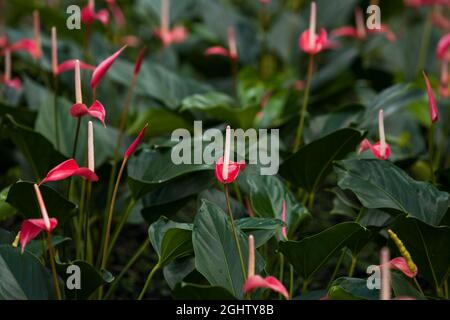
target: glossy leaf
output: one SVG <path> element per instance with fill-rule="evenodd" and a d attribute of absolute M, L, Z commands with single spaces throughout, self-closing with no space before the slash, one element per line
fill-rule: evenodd
<path fill-rule="evenodd" d="M 255 239 L 255 246 L 258 247 L 262 246 L 264 244 L 280 231 L 283 225 L 282 221 L 278 219 L 260 218 L 253 218 L 249 217 L 236 220 L 237 225 L 241 231 L 248 235 L 253 235 Z"/>
<path fill-rule="evenodd" d="M 315 235 L 303 239 L 299 241 L 283 241 L 279 242 L 279 249 L 298 272 L 302 275 L 304 279 L 309 279 L 334 255 L 341 249 L 353 243 L 366 235 L 366 229 L 357 223 L 351 222 L 345 222 L 333 226 Z"/>
<path fill-rule="evenodd" d="M 378 300 L 379 294 L 379 290 L 375 289 L 371 290 L 367 288 L 367 279 L 360 279 L 356 278 L 342 277 L 343 278 L 336 279 L 331 286 L 328 293 L 329 300 Z"/>
<path fill-rule="evenodd" d="M 235 300 L 236 298 L 226 289 L 222 287 L 218 286 L 198 285 L 199 284 L 187 283 L 183 282 L 175 286 L 173 294 L 174 299 L 179 300 Z"/>
<path fill-rule="evenodd" d="M 404 172 L 393 164 L 387 161 L 371 160 L 345 160 L 337 163 L 335 169 L 338 175 L 338 183 L 339 187 L 353 191 L 365 207 L 370 208 L 391 208 L 418 219 L 430 225 L 438 225 L 447 211 L 450 201 L 450 197 L 448 193 L 440 191 L 430 183 L 415 181 Z"/>
<path fill-rule="evenodd" d="M 151 244 L 157 253 L 159 258 L 158 264 L 161 268 L 173 260 L 189 255 L 193 251 L 192 244 L 192 224 L 178 223 L 170 220 L 165 217 L 160 217 L 160 219 L 151 225 L 148 232 Z"/>
<path fill-rule="evenodd" d="M 342 159 L 350 152 L 355 150 L 357 146 L 364 138 L 364 134 L 360 131 L 348 128 L 346 128 L 334 132 L 324 137 L 314 141 L 303 147 L 296 153 L 284 161 L 280 168 L 280 174 L 289 181 L 300 187 L 312 192 L 316 191 L 325 177 L 331 172 L 333 161 Z"/>

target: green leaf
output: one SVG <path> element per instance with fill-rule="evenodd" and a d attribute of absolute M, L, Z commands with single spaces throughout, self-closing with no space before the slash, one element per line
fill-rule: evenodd
<path fill-rule="evenodd" d="M 34 112 L 22 107 L 17 107 L 8 105 L 2 102 L 0 102 L 0 117 L 4 117 L 8 115 L 10 115 L 14 120 L 16 122 L 26 126 L 33 126 L 36 116 L 35 112 Z"/>
<path fill-rule="evenodd" d="M 184 99 L 180 111 L 198 111 L 203 112 L 218 120 L 230 124 L 231 126 L 246 129 L 252 127 L 256 114 L 260 109 L 260 105 L 255 105 L 247 106 L 242 108 L 234 107 L 236 104 L 232 98 L 224 94 L 216 92 L 210 92 L 203 94 L 197 94 Z"/>
<path fill-rule="evenodd" d="M 265 218 L 272 218 L 281 219 L 283 201 L 286 201 L 286 220 L 288 235 L 292 234 L 296 230 L 298 226 L 309 220 L 311 216 L 307 209 L 303 205 L 298 202 L 289 189 L 282 180 L 275 176 L 265 175 L 260 175 L 259 170 L 253 166 L 249 166 L 244 173 L 247 182 L 250 187 L 250 198 L 252 207 L 256 215 Z"/>
<path fill-rule="evenodd" d="M 420 276 L 421 274 L 431 283 L 436 287 L 440 287 L 450 271 L 450 252 L 448 249 L 450 245 L 450 227 L 437 227 L 428 225 L 414 218 L 401 217 L 394 222 L 391 227 L 393 231 L 397 234 L 404 244 L 407 249 L 410 253 L 413 260 L 418 267 Z"/>
<path fill-rule="evenodd" d="M 367 288 L 367 279 L 352 278 L 346 277 L 342 277 L 335 280 L 329 289 L 328 296 L 330 300 L 378 300 L 379 296 L 379 290 L 375 289 L 371 290 Z"/>
<path fill-rule="evenodd" d="M 280 231 L 283 225 L 282 221 L 278 219 L 260 218 L 253 218 L 249 217 L 236 220 L 236 223 L 240 230 L 249 235 L 253 235 L 255 240 L 255 246 L 258 247 L 262 246 L 264 244 Z"/>
<path fill-rule="evenodd" d="M 394 293 L 396 297 L 411 297 L 415 299 L 423 300 L 426 299 L 420 292 L 413 284 L 410 279 L 406 277 L 403 273 L 394 270 L 391 274 L 391 286 Z"/>
<path fill-rule="evenodd" d="M 42 240 L 38 238 L 38 240 L 32 240 L 26 247 L 26 251 L 28 251 L 37 257 L 42 257 L 45 252 L 47 252 L 47 242 L 43 243 L 43 241 Z M 52 235 L 52 243 L 55 248 L 61 244 L 63 244 L 63 243 L 71 240 L 71 238 L 61 236 L 57 235 L 56 236 Z"/>
<path fill-rule="evenodd" d="M 338 185 L 343 189 L 348 189 L 354 192 L 363 205 L 368 208 L 389 208 L 397 210 L 431 225 L 438 225 L 447 211 L 450 199 L 448 193 L 440 191 L 430 183 L 415 181 L 404 172 L 393 164 L 387 161 L 371 160 L 345 160 L 337 163 L 335 169 L 338 175 Z"/>
<path fill-rule="evenodd" d="M 315 235 L 305 238 L 300 241 L 283 241 L 279 242 L 279 250 L 283 253 L 298 272 L 308 281 L 331 257 L 341 249 L 354 243 L 362 237 L 366 236 L 368 230 L 357 223 L 351 222 L 345 222 L 333 226 Z"/>
<path fill-rule="evenodd" d="M 42 218 L 32 182 L 19 181 L 12 185 L 9 191 L 8 196 L 6 201 L 14 207 L 27 218 Z M 66 199 L 56 191 L 45 185 L 41 185 L 40 188 L 48 212 L 51 217 L 57 218 L 59 223 L 62 223 L 71 217 L 74 212 L 76 205 Z"/>
<path fill-rule="evenodd" d="M 243 286 L 245 280 L 242 273 L 239 255 L 233 235 L 232 231 L 232 227 L 226 214 L 219 207 L 204 199 L 195 218 L 192 238 L 195 256 L 195 265 L 197 270 L 208 280 L 211 285 L 223 287 L 233 294 L 237 298 L 243 298 Z M 248 248 L 247 237 L 237 229 L 245 267 L 248 261 Z M 256 264 L 256 272 L 258 273 L 264 268 L 264 263 L 259 255 L 257 255 Z"/>
<path fill-rule="evenodd" d="M 6 119 L 6 131 L 9 137 L 21 151 L 29 163 L 33 171 L 37 178 L 41 178 L 45 177 L 48 171 L 60 163 L 65 160 L 64 156 L 54 149 L 53 145 L 42 135 L 28 128 L 17 123 L 9 115 Z"/>
<path fill-rule="evenodd" d="M 0 300 L 47 300 L 50 296 L 49 290 L 51 290 L 49 278 L 49 274 L 37 258 L 28 252 L 21 253 L 19 248 L 14 248 L 9 245 L 0 245 Z"/>
<path fill-rule="evenodd" d="M 315 192 L 319 187 L 324 178 L 331 172 L 333 161 L 343 159 L 349 152 L 354 151 L 356 147 L 364 138 L 364 134 L 360 131 L 348 128 L 346 128 L 334 132 L 324 137 L 314 141 L 303 147 L 285 161 L 283 163 L 280 168 L 280 174 L 285 178 L 295 184 L 296 186 L 301 187 L 311 192 Z"/>
<path fill-rule="evenodd" d="M 171 159 L 171 149 L 165 148 L 163 150 L 159 149 L 160 150 L 143 149 L 138 155 L 131 158 L 128 165 L 128 182 L 133 194 L 136 199 L 141 197 L 147 193 L 162 187 L 169 182 L 193 172 L 208 170 L 212 170 L 211 166 L 203 164 L 198 165 L 192 164 L 185 164 L 175 165 Z"/>
<path fill-rule="evenodd" d="M 164 278 L 172 291 L 175 287 L 179 282 L 180 283 L 190 274 L 195 271 L 195 260 L 193 256 L 187 256 L 187 257 L 174 260 L 168 263 L 163 269 Z"/>
<path fill-rule="evenodd" d="M 163 267 L 168 263 L 178 258 L 184 257 L 192 253 L 193 250 L 192 245 L 192 224 L 178 223 L 170 220 L 165 217 L 159 217 L 161 218 L 150 226 L 148 231 L 151 244 L 157 253 L 159 258 L 158 264 L 161 269 Z"/>
<path fill-rule="evenodd" d="M 101 273 L 93 266 L 87 262 L 81 260 L 77 260 L 69 263 L 57 264 L 57 269 L 58 273 L 63 280 L 65 284 L 74 284 L 74 277 L 77 274 L 73 270 L 67 269 L 71 266 L 77 266 L 81 272 L 79 274 L 80 278 L 80 289 L 71 289 L 66 285 L 64 286 L 67 299 L 88 299 L 92 293 L 93 293 L 102 285 L 113 282 L 113 279 L 109 272 Z"/>
<path fill-rule="evenodd" d="M 183 282 L 176 285 L 172 293 L 174 299 L 179 300 L 237 300 L 227 289 L 219 286 L 197 285 L 199 284 L 187 283 Z"/>
<path fill-rule="evenodd" d="M 5 220 L 12 216 L 16 213 L 16 209 L 12 206 L 6 202 L 7 196 L 9 192 L 10 187 L 7 187 L 0 192 L 0 221 L 1 221 Z"/>
<path fill-rule="evenodd" d="M 210 87 L 188 78 L 184 76 L 182 77 L 165 68 L 160 65 L 147 62 L 143 62 L 137 81 L 135 91 L 136 95 L 146 96 L 160 101 L 166 106 L 173 110 L 177 109 L 183 99 L 188 96 L 198 93 L 202 93 L 210 91 Z M 118 59 L 108 72 L 108 76 L 118 83 L 128 87 L 133 73 L 133 64 L 122 59 Z M 130 75 L 129 77 L 123 75 Z"/>

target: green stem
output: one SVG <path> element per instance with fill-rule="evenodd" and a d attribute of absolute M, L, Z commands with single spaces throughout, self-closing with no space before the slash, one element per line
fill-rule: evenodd
<path fill-rule="evenodd" d="M 352 259 L 348 274 L 348 277 L 352 277 L 354 273 L 356 266 L 357 261 L 357 257 L 356 256 L 352 256 Z"/>
<path fill-rule="evenodd" d="M 431 17 L 433 9 L 434 8 L 431 8 L 428 14 L 426 19 L 424 28 L 421 41 L 421 45 L 418 58 L 416 70 L 416 75 L 423 70 L 425 63 L 427 55 L 427 48 L 428 50 L 432 31 L 432 24 Z"/>
<path fill-rule="evenodd" d="M 239 186 L 236 182 L 233 182 L 233 187 L 236 194 L 236 196 L 239 202 L 245 207 L 245 204 L 243 200 L 242 195 L 240 191 Z"/>
<path fill-rule="evenodd" d="M 312 192 L 309 193 L 308 200 L 308 209 L 311 210 L 312 210 L 314 203 L 315 194 L 313 190 Z"/>
<path fill-rule="evenodd" d="M 289 295 L 292 300 L 294 293 L 294 268 L 292 264 L 290 264 L 289 267 L 290 277 L 289 294 Z"/>
<path fill-rule="evenodd" d="M 85 243 L 84 250 L 84 257 L 87 261 L 88 254 L 89 238 L 89 230 L 90 210 L 91 196 L 92 188 L 92 184 L 89 180 L 87 183 L 86 199 L 85 212 L 83 217 L 84 219 L 83 225 L 84 243 Z"/>
<path fill-rule="evenodd" d="M 345 250 L 343 250 L 339 258 L 335 268 L 327 286 L 327 291 L 331 286 L 337 274 L 342 263 L 343 259 L 345 255 Z"/>
<path fill-rule="evenodd" d="M 307 111 L 308 99 L 309 99 L 310 87 L 313 74 L 314 66 L 314 56 L 310 55 L 308 66 L 307 76 L 307 80 L 303 98 L 303 102 L 298 126 L 295 140 L 294 145 L 294 153 L 297 152 L 300 146 L 301 145 L 305 119 Z"/>
<path fill-rule="evenodd" d="M 305 279 L 303 283 L 303 284 L 302 288 L 301 293 L 304 294 L 308 292 L 309 279 Z"/>
<path fill-rule="evenodd" d="M 230 198 L 229 193 L 228 184 L 224 184 L 224 189 L 227 205 L 232 230 L 236 244 L 240 260 L 240 261 L 243 277 L 245 280 L 247 277 L 246 273 L 246 269 L 245 267 L 242 253 L 238 236 L 234 219 L 231 208 Z"/>
<path fill-rule="evenodd" d="M 116 182 L 112 196 L 111 202 L 110 204 L 108 217 L 105 235 L 103 245 L 101 250 L 102 254 L 102 258 L 101 269 L 104 269 L 106 266 L 108 257 L 109 249 L 108 251 L 109 245 L 110 235 L 113 216 L 116 200 L 120 183 L 128 158 L 125 157 L 122 163 Z"/>
<path fill-rule="evenodd" d="M 416 286 L 421 294 L 421 295 L 425 297 L 425 295 L 419 283 L 418 282 L 416 277 L 413 278 L 413 279 L 415 283 Z"/>
<path fill-rule="evenodd" d="M 59 124 L 58 105 L 58 79 L 55 75 L 54 80 L 54 120 L 55 140 L 56 148 L 59 152 L 60 147 L 59 132 L 60 132 L 59 128 Z"/>
<path fill-rule="evenodd" d="M 284 264 L 285 260 L 283 255 L 280 251 L 279 255 L 280 263 L 279 275 L 278 279 L 282 282 L 283 282 L 284 274 Z M 280 295 L 279 295 L 280 297 L 282 296 Z"/>
<path fill-rule="evenodd" d="M 79 232 L 78 239 L 86 240 L 85 239 L 84 228 L 84 224 L 85 218 L 84 220 L 85 212 L 86 191 L 86 184 L 87 184 L 86 180 L 83 180 L 82 183 L 80 199 L 79 212 L 79 219 L 77 231 Z M 81 259 L 85 259 L 84 255 L 85 251 L 84 249 L 80 250 L 81 258 Z M 86 244 L 85 242 L 83 248 L 87 245 Z"/>
<path fill-rule="evenodd" d="M 47 235 L 47 244 L 49 252 L 50 258 L 49 256 L 53 277 L 53 281 L 55 289 L 56 296 L 58 300 L 62 300 L 62 297 L 59 285 L 58 276 L 56 270 L 55 257 L 55 253 L 51 238 L 51 234 L 49 232 Z"/>
<path fill-rule="evenodd" d="M 150 284 L 153 277 L 157 270 L 159 270 L 160 267 L 159 264 L 156 264 L 151 271 L 147 278 L 144 286 L 137 299 L 138 300 L 142 300 Z"/>
<path fill-rule="evenodd" d="M 126 266 L 124 267 L 111 286 L 107 292 L 104 298 L 106 300 L 108 300 L 111 296 L 115 290 L 118 284 L 123 277 L 131 267 L 137 260 L 145 251 L 149 245 L 150 243 L 148 237 L 144 242 L 139 248 L 133 256 L 128 262 Z"/>
<path fill-rule="evenodd" d="M 79 134 L 81 125 L 81 117 L 78 117 L 77 121 L 77 125 L 76 130 L 74 142 L 73 146 L 72 157 L 73 158 L 75 159 L 77 148 L 79 138 Z"/>
<path fill-rule="evenodd" d="M 114 246 L 117 241 L 118 238 L 133 208 L 136 203 L 134 199 L 131 199 L 127 208 L 125 212 L 121 217 L 117 226 L 115 229 L 111 238 L 110 245 L 108 251 L 108 257 L 109 257 Z"/>
<path fill-rule="evenodd" d="M 434 170 L 434 144 L 434 126 L 432 123 L 428 131 L 428 149 L 429 163 L 431 178 L 432 183 L 435 184 L 436 182 Z"/>

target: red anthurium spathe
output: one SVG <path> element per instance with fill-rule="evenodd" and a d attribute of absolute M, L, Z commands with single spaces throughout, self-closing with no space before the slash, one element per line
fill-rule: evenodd
<path fill-rule="evenodd" d="M 380 141 L 372 145 L 366 138 L 361 142 L 358 153 L 363 152 L 367 150 L 371 150 L 371 151 L 375 157 L 381 160 L 387 160 L 389 157 L 391 152 L 390 145 L 386 141 L 385 137 L 384 124 L 384 112 L 382 108 L 379 112 L 379 135 Z"/>
<path fill-rule="evenodd" d="M 89 0 L 88 5 L 81 9 L 81 21 L 85 24 L 91 24 L 95 22 L 96 20 L 100 21 L 103 25 L 107 25 L 109 21 L 109 15 L 108 11 L 104 9 L 100 10 L 97 12 L 95 12 L 95 0 Z"/>
<path fill-rule="evenodd" d="M 95 69 L 92 76 L 91 81 L 91 89 L 95 89 L 102 79 L 106 73 L 115 61 L 126 47 L 127 46 L 124 46 L 112 55 L 100 63 Z"/>
<path fill-rule="evenodd" d="M 105 0 L 105 1 L 108 5 L 108 7 L 112 14 L 114 18 L 115 22 L 119 28 L 123 28 L 125 25 L 125 18 L 123 13 L 121 9 L 117 3 L 116 0 Z"/>
<path fill-rule="evenodd" d="M 404 257 L 396 257 L 389 262 L 391 269 L 399 270 L 400 271 L 408 277 L 413 278 L 417 275 L 418 271 L 418 269 L 416 265 L 415 268 L 414 272 L 410 270 L 410 269 L 407 262 Z"/>
<path fill-rule="evenodd" d="M 225 48 L 220 46 L 214 46 L 207 49 L 206 48 L 205 54 L 206 56 L 210 56 L 217 55 L 224 56 L 232 60 L 237 60 L 238 56 L 237 46 L 236 41 L 234 29 L 233 27 L 229 27 L 228 30 L 227 34 L 228 44 L 228 49 Z"/>
<path fill-rule="evenodd" d="M 41 54 L 41 53 L 34 39 L 21 39 L 15 43 L 10 46 L 9 48 L 11 52 L 21 51 L 25 51 L 29 53 L 32 57 L 36 59 L 40 58 Z"/>
<path fill-rule="evenodd" d="M 173 43 L 181 43 L 185 41 L 188 37 L 188 33 L 186 29 L 182 26 L 176 26 L 170 29 L 170 0 L 161 0 L 160 21 L 160 27 L 155 29 L 154 33 L 156 37 L 158 37 L 165 47 L 169 46 Z"/>
<path fill-rule="evenodd" d="M 439 60 L 450 61 L 450 54 L 449 50 L 450 46 L 450 33 L 441 38 L 438 43 L 436 51 L 436 54 Z"/>
<path fill-rule="evenodd" d="M 423 70 L 423 75 L 425 80 L 427 91 L 429 103 L 429 111 L 431 123 L 436 123 L 438 119 L 438 111 L 436 102 L 434 97 L 432 88 L 428 77 L 427 75 Z"/>
<path fill-rule="evenodd" d="M 325 29 L 321 28 L 319 34 L 316 33 L 316 14 L 317 16 L 316 7 L 316 3 L 312 1 L 311 6 L 310 21 L 309 25 L 309 29 L 304 31 L 301 35 L 299 41 L 299 45 L 302 50 L 308 54 L 314 55 L 320 52 L 326 48 L 327 42 L 327 33 Z"/>
<path fill-rule="evenodd" d="M 74 176 L 78 176 L 93 182 L 98 181 L 98 177 L 93 170 L 85 167 L 79 167 L 74 159 L 70 159 L 63 162 L 48 172 L 47 176 L 39 183 L 41 184 L 52 181 L 59 181 Z"/>
<path fill-rule="evenodd" d="M 219 158 L 215 166 L 215 173 L 216 177 L 220 183 L 227 184 L 232 183 L 236 179 L 238 175 L 240 170 L 245 170 L 245 161 L 235 162 L 230 160 L 231 146 L 231 131 L 230 126 L 227 126 L 225 133 L 225 141 L 224 156 Z"/>
<path fill-rule="evenodd" d="M 57 32 L 56 27 L 52 27 L 51 32 L 51 50 L 52 58 L 51 56 L 52 64 L 52 71 L 54 76 L 58 76 L 60 73 L 72 70 L 74 70 L 76 66 L 76 59 L 67 60 L 60 64 L 58 64 L 58 53 L 57 36 Z M 96 66 L 92 66 L 80 60 L 80 69 L 89 70 L 94 70 Z"/>
<path fill-rule="evenodd" d="M 147 49 L 145 47 L 140 50 L 140 51 L 137 58 L 136 59 L 134 68 L 133 73 L 134 76 L 137 76 L 139 73 L 141 69 L 142 64 L 146 54 Z"/>
<path fill-rule="evenodd" d="M 450 82 L 449 69 L 449 62 L 444 61 L 446 62 L 442 62 L 441 67 L 440 84 L 439 88 L 439 92 L 442 97 L 446 98 L 450 96 L 449 86 Z"/>
<path fill-rule="evenodd" d="M 40 219 L 30 219 L 23 221 L 20 232 L 20 241 L 23 253 L 28 243 L 36 237 L 43 230 L 48 233 L 51 233 L 58 223 L 57 218 L 49 218 L 42 195 L 40 191 L 39 186 L 35 184 L 34 188 L 37 200 L 39 205 L 42 218 Z"/>
<path fill-rule="evenodd" d="M 3 83 L 8 87 L 15 89 L 16 91 L 20 91 L 21 87 L 21 82 L 19 78 L 11 78 L 11 54 L 9 49 L 5 50 L 5 72 L 0 78 L 0 83 Z"/>
<path fill-rule="evenodd" d="M 276 278 L 272 276 L 269 276 L 265 278 L 255 274 L 255 250 L 254 239 L 253 235 L 250 235 L 248 241 L 249 248 L 248 269 L 248 276 L 243 289 L 245 293 L 250 293 L 259 288 L 264 288 L 269 289 L 282 295 L 288 300 L 289 298 L 289 294 L 287 290 L 281 282 Z"/>
<path fill-rule="evenodd" d="M 449 4 L 448 0 L 404 0 L 405 5 L 413 7 L 418 7 L 436 5 L 449 5 Z"/>
<path fill-rule="evenodd" d="M 148 122 L 140 132 L 136 138 L 131 144 L 126 151 L 124 157 L 127 159 L 134 153 L 141 141 L 145 135 L 146 130 L 148 126 Z"/>
<path fill-rule="evenodd" d="M 282 203 L 282 208 L 281 219 L 284 224 L 282 228 L 282 233 L 283 237 L 287 240 L 287 234 L 286 217 L 286 203 L 284 199 Z"/>
<path fill-rule="evenodd" d="M 363 14 L 361 8 L 357 8 L 355 12 L 355 16 L 356 28 L 351 26 L 346 26 L 335 29 L 331 32 L 331 35 L 337 37 L 349 37 L 354 38 L 360 40 L 366 40 L 368 34 L 374 34 L 379 33 L 384 34 L 389 41 L 394 42 L 396 38 L 395 34 L 385 25 L 380 25 L 380 28 L 376 29 L 368 29 L 366 26 Z"/>

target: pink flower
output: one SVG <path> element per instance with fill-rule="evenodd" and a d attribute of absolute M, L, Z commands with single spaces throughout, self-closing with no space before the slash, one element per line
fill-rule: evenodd
<path fill-rule="evenodd" d="M 282 203 L 282 208 L 281 219 L 284 224 L 282 228 L 282 233 L 283 237 L 287 240 L 287 234 L 286 217 L 286 203 L 284 199 Z"/>
<path fill-rule="evenodd" d="M 176 26 L 170 29 L 170 0 L 161 0 L 160 27 L 155 29 L 154 33 L 156 37 L 158 37 L 165 47 L 169 46 L 173 43 L 180 43 L 184 42 L 187 38 L 188 34 L 186 29 L 182 26 Z"/>
<path fill-rule="evenodd" d="M 86 115 L 88 115 L 101 121 L 102 124 L 106 127 L 105 121 L 106 113 L 104 106 L 97 100 L 95 100 L 93 104 L 88 108 L 84 103 L 74 103 L 70 109 L 70 113 L 72 117 L 82 117 Z"/>
<path fill-rule="evenodd" d="M 400 271 L 408 277 L 413 278 L 417 275 L 418 271 L 417 265 L 414 272 L 410 270 L 406 261 L 405 258 L 401 257 L 397 257 L 397 258 L 392 259 L 389 263 L 391 269 L 399 270 Z"/>
<path fill-rule="evenodd" d="M 84 167 L 79 167 L 74 159 L 70 159 L 63 162 L 48 172 L 47 176 L 40 182 L 40 185 L 52 181 L 59 181 L 74 176 L 78 176 L 90 181 L 94 182 L 98 181 L 98 176 L 93 171 L 88 168 Z"/>
<path fill-rule="evenodd" d="M 238 175 L 240 170 L 245 170 L 245 161 L 235 162 L 230 160 L 231 144 L 231 131 L 230 126 L 227 126 L 226 131 L 224 154 L 224 156 L 219 158 L 215 166 L 215 173 L 216 177 L 219 182 L 224 184 L 228 184 L 232 182 L 236 179 Z"/>
<path fill-rule="evenodd" d="M 438 43 L 436 51 L 436 56 L 437 54 L 438 59 L 445 61 L 450 61 L 450 55 L 449 51 L 450 45 L 450 33 L 442 37 Z"/>
<path fill-rule="evenodd" d="M 404 2 L 406 6 L 417 7 L 427 6 L 434 5 L 449 5 L 449 4 L 448 0 L 404 0 Z"/>
<path fill-rule="evenodd" d="M 28 243 L 32 240 L 44 230 L 45 232 L 50 233 L 55 229 L 58 223 L 57 218 L 49 218 L 42 195 L 40 191 L 39 186 L 35 184 L 34 188 L 36 195 L 37 200 L 39 205 L 42 217 L 41 219 L 32 219 L 24 220 L 21 227 L 20 236 L 21 249 L 23 253 Z"/>
<path fill-rule="evenodd" d="M 382 108 L 379 112 L 379 133 L 380 141 L 372 145 L 367 138 L 361 142 L 358 153 L 361 153 L 365 151 L 370 149 L 375 157 L 381 160 L 387 160 L 389 157 L 391 152 L 390 145 L 386 142 L 385 138 L 384 125 L 384 113 Z"/>
<path fill-rule="evenodd" d="M 21 80 L 18 78 L 12 78 L 11 75 L 11 55 L 9 49 L 8 49 L 6 50 L 5 51 L 5 72 L 2 76 L 1 74 L 0 82 L 11 88 L 15 89 L 16 91 L 20 91 L 21 89 Z"/>
<path fill-rule="evenodd" d="M 245 293 L 250 293 L 259 288 L 266 288 L 278 293 L 282 295 L 289 301 L 289 293 L 281 282 L 276 278 L 272 276 L 269 276 L 265 278 L 255 274 L 255 256 L 254 239 L 253 235 L 250 235 L 248 240 L 249 244 L 248 272 L 248 276 L 243 289 Z"/>
<path fill-rule="evenodd" d="M 93 73 L 91 80 L 91 88 L 94 90 L 100 82 L 106 73 L 115 61 L 126 47 L 127 46 L 123 46 L 123 47 L 106 59 L 101 62 L 96 68 Z"/>
<path fill-rule="evenodd" d="M 145 47 L 141 49 L 136 60 L 134 68 L 134 76 L 137 76 L 140 71 L 142 64 L 146 54 L 146 47 Z"/>
<path fill-rule="evenodd" d="M 146 124 L 142 130 L 140 132 L 136 138 L 131 144 L 128 148 L 125 153 L 124 158 L 128 159 L 134 153 L 141 141 L 145 134 L 145 132 L 148 126 L 148 123 L 146 123 Z"/>
<path fill-rule="evenodd" d="M 319 35 L 316 32 L 316 3 L 312 1 L 311 5 L 311 9 L 309 29 L 304 31 L 301 35 L 299 41 L 299 45 L 302 50 L 310 55 L 314 55 L 320 52 L 326 48 L 327 42 L 327 32 L 321 27 Z"/>
<path fill-rule="evenodd" d="M 441 96 L 445 98 L 449 97 L 450 93 L 449 92 L 449 84 L 450 80 L 449 73 L 449 62 L 444 61 L 446 62 L 442 62 L 441 67 L 441 72 L 440 81 L 439 92 Z"/>
<path fill-rule="evenodd" d="M 52 37 L 51 43 L 52 49 L 52 71 L 54 76 L 56 76 L 63 72 L 64 72 L 75 69 L 76 63 L 76 59 L 68 60 L 58 65 L 58 54 L 57 49 L 58 51 L 57 42 L 57 32 L 55 27 L 52 27 L 51 31 Z M 95 67 L 81 61 L 79 62 L 81 70 L 82 69 L 89 70 L 93 70 L 96 68 Z"/>
<path fill-rule="evenodd" d="M 125 25 L 125 18 L 121 9 L 116 2 L 116 0 L 105 0 L 105 1 L 108 5 L 109 9 L 111 12 L 117 25 L 119 28 L 123 28 Z"/>
<path fill-rule="evenodd" d="M 103 25 L 107 25 L 109 21 L 109 14 L 107 10 L 105 9 L 100 10 L 97 12 L 95 12 L 95 1 L 93 0 L 89 0 L 88 5 L 82 8 L 81 13 L 81 21 L 85 24 L 91 24 L 95 22 L 96 20 L 100 21 Z"/>
<path fill-rule="evenodd" d="M 361 8 L 357 8 L 355 11 L 355 16 L 356 28 L 351 26 L 346 26 L 335 29 L 331 32 L 331 35 L 337 37 L 349 37 L 357 39 L 362 41 L 367 39 L 367 34 L 383 33 L 389 41 L 394 42 L 396 38 L 395 34 L 385 25 L 381 25 L 379 29 L 368 29 L 366 26 Z"/>
<path fill-rule="evenodd" d="M 429 111 L 431 123 L 436 123 L 438 119 L 438 111 L 432 88 L 428 77 L 424 70 L 423 75 L 425 80 L 427 91 L 429 103 Z"/>
<path fill-rule="evenodd" d="M 235 37 L 234 28 L 229 26 L 227 34 L 228 42 L 228 49 L 225 48 L 220 46 L 214 46 L 207 49 L 206 48 L 205 54 L 206 56 L 210 56 L 217 55 L 224 56 L 230 59 L 231 60 L 237 60 L 238 56 L 237 45 Z"/>
<path fill-rule="evenodd" d="M 32 57 L 36 59 L 40 58 L 41 54 L 41 53 L 34 39 L 22 39 L 11 45 L 9 48 L 11 52 L 21 51 L 25 51 L 29 53 Z"/>

